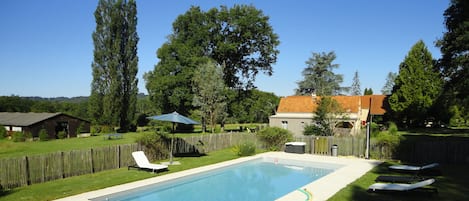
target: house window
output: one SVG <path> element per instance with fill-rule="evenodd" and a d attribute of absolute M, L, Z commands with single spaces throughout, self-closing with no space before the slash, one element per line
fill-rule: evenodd
<path fill-rule="evenodd" d="M 282 128 L 284 129 L 288 129 L 288 121 L 282 121 Z"/>

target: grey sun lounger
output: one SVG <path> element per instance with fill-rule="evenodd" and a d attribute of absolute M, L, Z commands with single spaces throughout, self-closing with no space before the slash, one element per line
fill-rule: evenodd
<path fill-rule="evenodd" d="M 440 165 L 437 163 L 432 163 L 430 164 L 429 164 L 422 166 L 403 165 L 397 165 L 389 166 L 389 169 L 393 170 L 410 171 L 419 171 L 428 169 L 432 169 L 437 167 Z"/>
<path fill-rule="evenodd" d="M 406 192 L 418 190 L 423 189 L 426 187 L 428 187 L 435 182 L 435 179 L 431 178 L 433 179 L 429 179 L 415 183 L 411 184 L 397 183 L 376 183 L 369 186 L 368 191 L 371 192 Z M 430 190 L 433 192 L 437 193 L 437 189 L 435 188 L 425 188 Z"/>
<path fill-rule="evenodd" d="M 382 176 L 378 176 L 375 180 L 376 182 L 380 182 L 399 183 L 412 183 L 422 181 L 427 179 L 423 177 L 413 176 L 406 176 L 388 175 L 380 175 Z"/>
<path fill-rule="evenodd" d="M 159 164 L 154 164 L 149 162 L 148 158 L 146 156 L 143 151 L 135 151 L 137 152 L 133 152 L 132 155 L 136 163 L 136 166 L 129 166 L 128 168 L 132 167 L 141 169 L 145 169 L 152 170 L 152 172 L 156 172 L 164 170 L 167 170 L 168 166 Z"/>
<path fill-rule="evenodd" d="M 392 171 L 406 173 L 411 173 L 421 175 L 441 175 L 441 172 L 439 168 L 439 163 L 433 163 L 422 166 L 402 165 L 394 165 L 387 167 Z"/>

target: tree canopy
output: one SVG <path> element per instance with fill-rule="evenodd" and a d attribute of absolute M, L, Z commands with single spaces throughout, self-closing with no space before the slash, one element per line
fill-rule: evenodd
<path fill-rule="evenodd" d="M 372 88 L 365 88 L 364 91 L 364 95 L 373 95 L 373 91 Z"/>
<path fill-rule="evenodd" d="M 261 72 L 271 75 L 273 71 L 271 65 L 276 62 L 278 52 L 277 47 L 279 43 L 277 36 L 268 22 L 269 18 L 253 6 L 236 5 L 231 8 L 223 6 L 219 9 L 213 8 L 206 12 L 195 6 L 191 7 L 186 13 L 179 16 L 173 24 L 173 33 L 168 37 L 168 41 L 156 51 L 159 62 L 155 65 L 155 69 L 145 74 L 146 86 L 153 102 L 164 112 L 168 110 L 176 110 L 187 114 L 190 110 L 193 97 L 191 78 L 197 68 L 209 60 L 213 60 L 216 64 L 224 66 L 223 70 L 224 82 L 227 87 L 234 89 L 253 89 L 256 75 Z"/>
<path fill-rule="evenodd" d="M 319 96 L 326 96 L 337 95 L 345 89 L 339 85 L 343 82 L 343 75 L 334 73 L 333 70 L 339 68 L 339 64 L 333 64 L 333 62 L 336 58 L 334 51 L 327 53 L 324 52 L 320 53 L 312 53 L 312 57 L 310 57 L 306 63 L 306 68 L 302 71 L 303 80 L 298 82 L 298 87 L 296 90 L 296 95 L 304 95 L 314 93 Z"/>
<path fill-rule="evenodd" d="M 397 73 L 389 72 L 386 78 L 386 81 L 382 89 L 381 88 L 381 93 L 385 95 L 390 95 L 394 86 L 395 80 L 397 76 Z"/>
<path fill-rule="evenodd" d="M 354 74 L 352 85 L 350 91 L 351 89 L 351 95 L 359 95 L 363 94 L 361 92 L 361 90 L 360 82 L 358 72 L 357 70 Z"/>
<path fill-rule="evenodd" d="M 439 46 L 443 57 L 438 62 L 438 66 L 439 66 L 445 81 L 444 91 L 442 96 L 439 100 L 441 107 L 442 105 L 440 116 L 445 116 L 447 115 L 451 117 L 451 122 L 467 121 L 463 119 L 469 119 L 469 97 L 468 93 L 469 83 L 469 1 L 463 0 L 451 0 L 450 6 L 444 12 L 446 31 L 441 39 L 437 41 L 437 46 Z M 454 126 L 461 125 L 461 123 L 458 123 Z M 468 125 L 469 121 L 465 124 Z"/>
<path fill-rule="evenodd" d="M 199 108 L 202 113 L 203 119 L 207 121 L 210 125 L 212 134 L 214 132 L 215 126 L 218 120 L 222 120 L 223 121 L 222 117 L 226 116 L 226 108 L 225 85 L 223 79 L 223 70 L 222 66 L 216 66 L 213 62 L 209 62 L 200 66 L 202 67 L 197 68 L 192 79 L 194 83 L 193 88 L 194 93 L 193 105 L 198 108 Z"/>
<path fill-rule="evenodd" d="M 404 121 L 409 125 L 414 125 L 423 121 L 427 118 L 428 110 L 432 107 L 434 102 L 441 92 L 442 80 L 439 74 L 434 66 L 434 62 L 431 54 L 428 50 L 423 41 L 420 40 L 413 46 L 399 67 L 399 73 L 396 78 L 392 94 L 389 98 L 389 103 L 391 108 L 396 114 L 398 118 Z"/>
<path fill-rule="evenodd" d="M 317 108 L 315 112 L 314 111 L 313 124 L 305 126 L 304 135 L 328 136 L 333 136 L 335 132 L 335 126 L 338 119 L 344 118 L 343 109 L 339 103 L 336 100 L 329 96 L 322 96 L 317 102 L 316 100 Z"/>

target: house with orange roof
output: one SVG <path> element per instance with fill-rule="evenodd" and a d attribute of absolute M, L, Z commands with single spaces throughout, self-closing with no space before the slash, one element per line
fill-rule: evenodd
<path fill-rule="evenodd" d="M 341 106 L 342 112 L 339 114 L 335 114 L 335 125 L 334 133 L 341 135 L 354 135 L 359 133 L 362 125 L 366 122 L 369 115 L 383 115 L 386 111 L 385 109 L 386 95 L 367 95 L 363 96 L 331 96 Z M 290 130 L 296 136 L 303 136 L 304 127 L 313 123 L 313 119 L 321 97 L 313 95 L 311 96 L 290 96 L 281 98 L 276 114 L 269 117 L 269 125 Z"/>

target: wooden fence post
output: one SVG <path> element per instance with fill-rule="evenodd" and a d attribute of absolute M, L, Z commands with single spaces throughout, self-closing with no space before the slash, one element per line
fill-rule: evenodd
<path fill-rule="evenodd" d="M 25 167 L 26 183 L 27 185 L 31 185 L 31 182 L 29 172 L 29 165 L 28 158 L 26 155 L 24 158 L 25 163 Z"/>
<path fill-rule="evenodd" d="M 90 151 L 90 162 L 91 166 L 90 169 L 91 173 L 94 173 L 94 169 L 93 156 L 93 148 L 91 148 Z"/>

